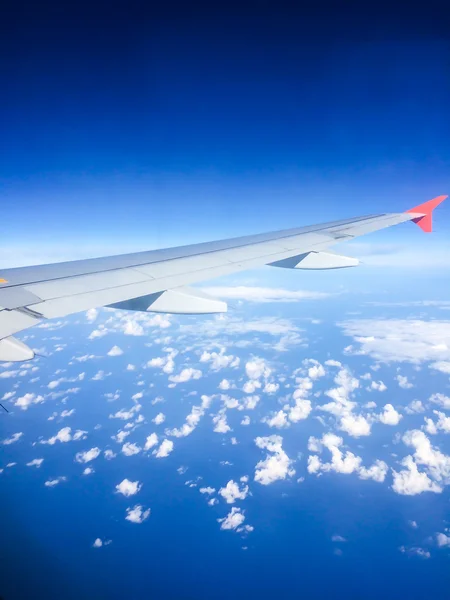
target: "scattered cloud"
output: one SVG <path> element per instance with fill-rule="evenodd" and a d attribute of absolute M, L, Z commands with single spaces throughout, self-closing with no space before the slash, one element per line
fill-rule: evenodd
<path fill-rule="evenodd" d="M 116 486 L 117 493 L 124 495 L 125 497 L 129 497 L 135 495 L 141 490 L 142 486 L 138 481 L 132 481 L 125 479 Z"/>
<path fill-rule="evenodd" d="M 144 509 L 142 505 L 136 505 L 133 507 L 127 508 L 126 512 L 127 512 L 125 519 L 133 523 L 140 524 L 147 520 L 150 514 L 151 509 Z"/>

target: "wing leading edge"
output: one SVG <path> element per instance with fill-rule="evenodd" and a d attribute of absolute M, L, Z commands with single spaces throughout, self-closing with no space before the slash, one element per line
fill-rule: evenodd
<path fill-rule="evenodd" d="M 38 323 L 42 320 L 65 316 L 92 308 L 107 306 L 123 309 L 184 314 L 202 314 L 226 311 L 226 304 L 188 286 L 194 283 L 239 271 L 267 265 L 286 268 L 307 269 L 330 269 L 351 267 L 359 264 L 357 259 L 337 255 L 328 250 L 335 244 L 407 221 L 413 221 L 426 232 L 431 231 L 432 212 L 447 196 L 440 196 L 405 212 L 372 215 L 311 226 L 154 251 L 4 270 L 0 274 L 0 361 L 19 361 L 33 358 L 34 352 L 13 335 Z"/>

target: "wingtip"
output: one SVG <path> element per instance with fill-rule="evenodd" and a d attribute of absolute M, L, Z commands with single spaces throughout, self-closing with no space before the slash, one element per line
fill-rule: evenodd
<path fill-rule="evenodd" d="M 430 200 L 404 212 L 409 213 L 418 213 L 421 215 L 411 220 L 420 227 L 424 232 L 428 233 L 432 232 L 432 214 L 434 209 L 445 200 L 449 196 L 445 195 L 441 195 Z"/>

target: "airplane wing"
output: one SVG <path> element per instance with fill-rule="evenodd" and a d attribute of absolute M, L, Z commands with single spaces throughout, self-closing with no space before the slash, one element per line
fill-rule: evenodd
<path fill-rule="evenodd" d="M 440 196 L 405 212 L 373 215 L 310 226 L 160 250 L 4 270 L 0 271 L 0 361 L 20 361 L 34 358 L 34 352 L 13 335 L 35 325 L 44 319 L 62 317 L 91 308 L 107 306 L 123 309 L 182 314 L 198 314 L 226 312 L 226 304 L 199 291 L 189 288 L 190 284 L 239 271 L 267 265 L 285 268 L 306 269 L 330 269 L 356 266 L 359 260 L 331 253 L 329 249 L 335 244 L 407 221 L 413 221 L 427 232 L 431 231 L 432 210 L 448 196 Z"/>

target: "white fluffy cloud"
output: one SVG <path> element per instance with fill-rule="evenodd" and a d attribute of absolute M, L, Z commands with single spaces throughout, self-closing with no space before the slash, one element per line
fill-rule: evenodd
<path fill-rule="evenodd" d="M 273 427 L 281 429 L 289 426 L 290 424 L 288 419 L 288 415 L 282 409 L 276 413 L 270 418 L 263 419 L 267 423 L 269 427 Z"/>
<path fill-rule="evenodd" d="M 234 530 L 240 527 L 245 520 L 245 516 L 243 511 L 239 508 L 233 507 L 226 517 L 217 520 L 221 525 L 221 530 Z"/>
<path fill-rule="evenodd" d="M 265 360 L 261 358 L 257 357 L 249 361 L 245 364 L 245 370 L 247 375 L 249 379 L 253 380 L 257 380 L 262 377 L 266 378 L 270 376 L 271 370 L 269 366 Z"/>
<path fill-rule="evenodd" d="M 436 540 L 438 547 L 450 547 L 450 536 L 443 533 L 437 533 L 436 536 Z"/>
<path fill-rule="evenodd" d="M 98 457 L 101 451 L 98 447 L 94 447 L 87 451 L 82 452 L 78 452 L 75 457 L 75 461 L 81 463 L 86 463 L 90 462 Z"/>
<path fill-rule="evenodd" d="M 349 451 L 342 452 L 343 440 L 342 438 L 332 433 L 327 433 L 319 440 L 313 437 L 309 438 L 308 445 L 308 449 L 314 452 L 321 453 L 324 447 L 328 449 L 331 454 L 331 462 L 327 463 L 322 462 L 317 454 L 308 456 L 308 472 L 312 474 L 314 473 L 334 471 L 338 473 L 347 474 L 355 473 L 362 479 L 371 479 L 378 482 L 383 482 L 388 471 L 388 466 L 382 460 L 376 460 L 372 466 L 367 468 L 362 465 L 362 459 Z"/>
<path fill-rule="evenodd" d="M 137 454 L 142 450 L 139 446 L 134 443 L 128 442 L 126 442 L 122 447 L 122 453 L 126 456 L 132 456 Z"/>
<path fill-rule="evenodd" d="M 177 375 L 172 375 L 168 379 L 174 383 L 184 383 L 192 379 L 196 380 L 202 378 L 202 371 L 191 367 L 185 368 Z"/>
<path fill-rule="evenodd" d="M 27 410 L 32 404 L 36 404 L 44 402 L 43 396 L 32 393 L 26 393 L 15 401 L 14 405 L 23 410 Z"/>
<path fill-rule="evenodd" d="M 147 435 L 146 442 L 144 448 L 145 452 L 157 445 L 158 441 L 158 437 L 156 433 L 153 433 L 148 436 Z"/>
<path fill-rule="evenodd" d="M 56 435 L 51 437 L 47 440 L 43 440 L 39 443 L 53 445 L 57 442 L 66 443 L 71 441 L 84 440 L 87 432 L 82 430 L 76 430 L 72 435 L 72 429 L 69 427 L 65 427 L 58 431 Z"/>
<path fill-rule="evenodd" d="M 232 504 L 237 500 L 244 500 L 248 496 L 249 490 L 248 485 L 242 485 L 240 489 L 238 482 L 237 483 L 232 480 L 230 480 L 227 485 L 219 490 L 219 494 L 224 498 L 227 503 Z"/>
<path fill-rule="evenodd" d="M 450 397 L 446 396 L 445 395 L 440 393 L 435 393 L 437 394 L 433 394 L 430 398 L 430 401 L 438 405 L 445 410 L 450 410 Z"/>
<path fill-rule="evenodd" d="M 136 494 L 141 490 L 142 486 L 138 481 L 132 481 L 125 479 L 116 486 L 117 493 L 119 493 L 127 497 L 132 496 Z"/>
<path fill-rule="evenodd" d="M 239 357 L 236 357 L 232 355 L 225 355 L 225 348 L 222 348 L 219 353 L 215 352 L 210 352 L 204 351 L 200 358 L 200 362 L 206 363 L 210 363 L 210 367 L 212 371 L 218 371 L 224 368 L 235 368 L 239 366 L 240 361 Z"/>
<path fill-rule="evenodd" d="M 152 421 L 157 425 L 162 424 L 165 420 L 165 415 L 161 412 L 156 415 L 156 416 Z"/>
<path fill-rule="evenodd" d="M 399 424 L 400 420 L 402 419 L 402 415 L 396 411 L 392 404 L 386 404 L 384 407 L 384 411 L 379 415 L 379 419 L 382 424 L 394 426 Z"/>
<path fill-rule="evenodd" d="M 284 451 L 282 447 L 283 437 L 276 435 L 265 437 L 256 437 L 255 442 L 259 448 L 267 450 L 268 453 L 265 459 L 258 462 L 255 468 L 255 473 L 254 480 L 263 485 L 268 485 L 276 481 L 285 479 L 294 475 L 295 471 L 292 467 L 293 462 Z"/>
<path fill-rule="evenodd" d="M 393 483 L 392 488 L 396 493 L 404 495 L 416 495 L 428 491 L 438 493 L 443 489 L 431 480 L 426 473 L 417 471 L 419 470 L 411 455 L 404 458 L 401 464 L 406 468 L 398 472 L 393 471 Z"/>
<path fill-rule="evenodd" d="M 164 439 L 158 449 L 153 451 L 153 453 L 156 457 L 157 458 L 164 458 L 166 457 L 173 451 L 174 445 L 173 441 L 166 439 Z"/>
<path fill-rule="evenodd" d="M 136 506 L 127 508 L 127 514 L 125 519 L 133 523 L 139 524 L 145 521 L 150 515 L 151 509 L 144 509 L 142 505 L 134 505 Z"/>
<path fill-rule="evenodd" d="M 119 356 L 123 354 L 123 350 L 119 347 L 116 345 L 115 345 L 108 351 L 107 355 L 112 357 Z"/>
<path fill-rule="evenodd" d="M 166 429 L 165 433 L 169 436 L 180 437 L 185 437 L 191 434 L 194 430 L 205 413 L 206 409 L 210 406 L 212 400 L 212 396 L 202 395 L 201 398 L 201 405 L 196 405 L 192 407 L 191 412 L 186 416 L 186 421 L 181 428 Z"/>

